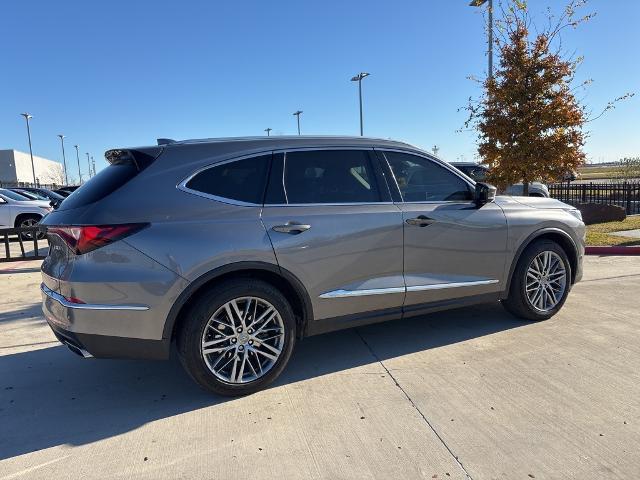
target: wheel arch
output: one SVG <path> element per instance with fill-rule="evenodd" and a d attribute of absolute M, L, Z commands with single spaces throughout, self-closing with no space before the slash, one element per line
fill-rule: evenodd
<path fill-rule="evenodd" d="M 569 259 L 571 271 L 571 285 L 575 284 L 578 262 L 578 249 L 576 244 L 572 237 L 566 232 L 559 228 L 543 228 L 532 233 L 522 242 L 512 260 L 507 278 L 507 282 L 504 294 L 508 295 L 513 274 L 523 252 L 534 242 L 546 239 L 551 240 L 561 246 Z"/>
<path fill-rule="evenodd" d="M 308 321 L 313 318 L 312 304 L 309 296 L 301 281 L 290 272 L 276 265 L 264 262 L 238 262 L 216 268 L 202 275 L 188 285 L 174 303 L 168 314 L 163 331 L 163 339 L 169 342 L 173 340 L 178 331 L 192 300 L 205 293 L 212 285 L 228 279 L 247 277 L 263 280 L 279 289 L 289 301 L 294 312 L 298 329 L 298 337 L 305 336 Z"/>
<path fill-rule="evenodd" d="M 33 217 L 38 218 L 38 222 L 39 221 L 43 218 L 43 215 L 33 212 L 23 212 L 18 214 L 17 214 L 14 220 L 14 226 L 15 228 L 19 227 L 21 220 L 28 217 Z"/>

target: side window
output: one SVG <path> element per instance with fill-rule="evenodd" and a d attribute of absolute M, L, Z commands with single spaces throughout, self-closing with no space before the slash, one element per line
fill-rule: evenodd
<path fill-rule="evenodd" d="M 293 204 L 332 203 L 371 203 L 380 201 L 380 193 L 370 157 L 368 151 L 350 150 L 320 150 L 311 151 L 287 152 L 284 161 L 283 183 L 286 203 Z"/>
<path fill-rule="evenodd" d="M 472 193 L 467 183 L 459 177 L 445 168 L 428 159 L 409 154 L 394 152 L 383 152 L 388 160 L 401 192 L 403 201 L 408 202 L 435 201 L 466 201 L 472 199 Z"/>
<path fill-rule="evenodd" d="M 263 196 L 268 173 L 271 155 L 265 155 L 229 162 L 203 170 L 187 182 L 186 187 L 207 194 L 232 200 L 255 204 L 262 204 Z"/>

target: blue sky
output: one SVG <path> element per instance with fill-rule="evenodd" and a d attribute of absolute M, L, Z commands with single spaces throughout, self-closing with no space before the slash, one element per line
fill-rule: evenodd
<path fill-rule="evenodd" d="M 184 138 L 261 135 L 267 126 L 276 134 L 296 134 L 294 111 L 301 108 L 302 134 L 358 134 L 357 86 L 348 79 L 360 70 L 372 73 L 363 83 L 365 104 L 365 135 L 402 139 L 427 149 L 437 144 L 444 159 L 475 159 L 475 133 L 459 133 L 466 115 L 458 110 L 476 90 L 468 75 L 484 75 L 486 63 L 483 19 L 478 9 L 467 6 L 468 0 L 363 1 L 358 0 L 288 1 L 155 1 L 111 0 L 107 2 L 38 0 L 5 2 L 0 6 L 0 73 L 0 148 L 28 149 L 22 111 L 31 112 L 34 154 L 60 160 L 58 133 L 66 134 L 69 155 L 74 144 L 95 156 L 98 168 L 104 167 L 103 152 L 112 147 L 153 144 L 158 137 Z M 590 9 L 599 12 L 594 21 L 564 35 L 565 48 L 586 57 L 579 75 L 596 80 L 583 98 L 595 112 L 615 97 L 631 90 L 640 93 L 640 67 L 637 30 L 640 17 L 640 2 L 628 0 L 592 0 Z M 640 153 L 640 94 L 590 125 L 587 151 L 591 161 L 608 161 Z M 561 5 L 559 0 L 530 0 L 534 13 L 549 5 Z"/>

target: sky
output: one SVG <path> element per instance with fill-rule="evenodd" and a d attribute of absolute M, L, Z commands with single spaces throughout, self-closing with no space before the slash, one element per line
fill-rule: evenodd
<path fill-rule="evenodd" d="M 467 115 L 459 109 L 480 92 L 469 76 L 486 76 L 486 31 L 481 8 L 468 7 L 468 0 L 375 0 L 219 1 L 111 0 L 103 2 L 72 0 L 5 1 L 0 4 L 0 149 L 29 150 L 23 112 L 30 112 L 34 154 L 61 161 L 59 134 L 65 134 L 67 157 L 75 161 L 74 144 L 79 144 L 83 176 L 87 169 L 85 151 L 94 156 L 98 170 L 106 165 L 103 155 L 110 148 L 153 144 L 160 136 L 174 139 L 259 135 L 269 126 L 275 134 L 297 134 L 294 111 L 301 109 L 302 134 L 359 134 L 357 84 L 349 79 L 361 70 L 372 74 L 363 81 L 365 135 L 402 140 L 429 150 L 436 144 L 444 160 L 476 160 L 475 131 L 460 131 Z M 577 78 L 595 80 L 581 98 L 596 114 L 612 99 L 629 91 L 639 94 L 588 125 L 587 155 L 591 162 L 614 161 L 622 157 L 640 155 L 640 64 L 638 32 L 640 2 L 633 0 L 592 0 L 587 10 L 598 12 L 593 21 L 563 35 L 564 49 L 586 57 Z M 529 0 L 533 14 L 565 4 L 560 0 Z"/>

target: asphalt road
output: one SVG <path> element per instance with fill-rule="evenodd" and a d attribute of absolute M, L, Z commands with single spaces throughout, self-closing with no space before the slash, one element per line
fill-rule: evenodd
<path fill-rule="evenodd" d="M 270 389 L 245 398 L 225 399 L 205 394 L 187 378 L 177 362 L 145 362 L 81 359 L 56 343 L 39 312 L 37 261 L 0 266 L 0 479 L 131 478 L 236 479 L 240 478 L 325 479 L 637 479 L 640 472 L 640 257 L 589 257 L 586 262 L 584 281 L 574 288 L 563 311 L 549 321 L 537 324 L 519 322 L 496 305 L 467 308 L 410 320 L 380 324 L 307 339 L 300 343 L 284 376 Z"/>

